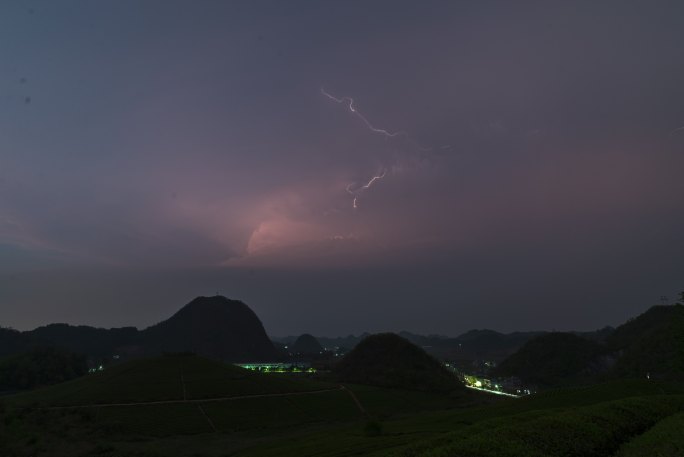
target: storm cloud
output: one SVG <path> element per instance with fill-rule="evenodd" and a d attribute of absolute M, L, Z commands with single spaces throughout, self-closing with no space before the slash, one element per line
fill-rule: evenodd
<path fill-rule="evenodd" d="M 0 8 L 0 324 L 26 328 L 56 320 L 99 325 L 146 325 L 161 319 L 197 295 L 216 292 L 248 301 L 263 319 L 269 333 L 345 333 L 378 330 L 405 330 L 454 334 L 472 327 L 519 328 L 593 328 L 617 322 L 680 290 L 684 268 L 684 193 L 681 176 L 684 160 L 684 46 L 680 2 L 213 2 L 45 2 L 8 2 Z"/>

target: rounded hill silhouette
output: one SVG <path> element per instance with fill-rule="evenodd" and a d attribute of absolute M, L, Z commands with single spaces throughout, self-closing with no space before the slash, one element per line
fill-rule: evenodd
<path fill-rule="evenodd" d="M 466 389 L 455 376 L 444 368 L 440 362 L 430 356 L 422 349 L 403 338 L 393 333 L 384 333 L 368 336 L 362 341 L 336 365 L 335 371 L 340 381 L 345 382 L 432 392 L 444 392 Z"/>
<path fill-rule="evenodd" d="M 323 348 L 315 337 L 310 334 L 302 334 L 296 340 L 291 347 L 291 352 L 295 354 L 318 354 L 322 352 Z"/>
<path fill-rule="evenodd" d="M 272 361 L 277 360 L 277 353 L 257 315 L 243 302 L 220 296 L 212 297 L 197 297 L 170 318 L 143 331 L 143 339 L 146 350 L 152 352 L 191 352 L 204 356 L 231 362 Z"/>

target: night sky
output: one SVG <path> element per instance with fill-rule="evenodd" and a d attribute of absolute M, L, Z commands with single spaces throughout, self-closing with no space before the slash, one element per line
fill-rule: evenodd
<path fill-rule="evenodd" d="M 505 331 L 539 329 L 591 329 L 618 324 L 684 289 L 684 2 L 374 1 L 47 1 L 0 3 L 0 325 L 26 329 L 52 322 L 106 326 L 146 326 L 166 318 L 197 295 L 221 294 L 247 302 L 261 318 L 269 334 L 341 335 L 388 330 L 455 335 L 474 327 Z"/>

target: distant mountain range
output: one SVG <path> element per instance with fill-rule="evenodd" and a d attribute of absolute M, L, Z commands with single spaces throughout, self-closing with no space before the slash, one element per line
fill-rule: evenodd
<path fill-rule="evenodd" d="M 245 303 L 220 296 L 196 298 L 167 320 L 142 330 L 131 327 L 107 329 L 63 324 L 52 324 L 24 332 L 8 329 L 0 329 L 0 356 L 21 352 L 36 346 L 53 346 L 94 357 L 110 357 L 117 355 L 122 357 L 152 355 L 167 352 L 191 352 L 201 355 L 230 362 L 273 361 L 281 357 L 268 337 L 259 318 Z"/>
<path fill-rule="evenodd" d="M 548 333 L 542 331 L 503 333 L 487 329 L 478 329 L 469 331 L 457 337 L 449 337 L 438 335 L 423 336 L 406 331 L 398 332 L 400 336 L 421 347 L 429 354 L 443 360 L 471 362 L 476 360 L 498 362 L 503 360 L 514 353 L 530 340 L 541 335 Z M 331 338 L 322 336 L 315 337 L 325 349 L 341 348 L 351 350 L 361 341 L 371 334 L 364 333 L 358 336 L 351 335 L 344 337 Z M 612 332 L 613 328 L 608 327 L 594 332 L 574 332 L 578 335 L 588 339 L 597 340 L 603 340 Z M 276 343 L 291 345 L 297 340 L 296 336 L 273 338 Z"/>
<path fill-rule="evenodd" d="M 472 330 L 454 338 L 435 335 L 423 336 L 401 331 L 401 337 L 422 348 L 433 357 L 454 362 L 456 367 L 468 371 L 480 364 L 481 372 L 486 372 L 494 365 L 499 365 L 492 375 L 499 377 L 518 377 L 525 382 L 551 386 L 595 380 L 599 377 L 621 377 L 638 376 L 669 377 L 684 374 L 684 305 L 656 306 L 615 329 L 608 327 L 592 332 L 517 332 L 506 334 L 490 330 Z M 171 353 L 188 352 L 228 362 L 280 361 L 292 354 L 320 353 L 321 348 L 345 348 L 347 353 L 369 334 L 337 338 L 315 337 L 306 333 L 299 337 L 273 338 L 277 343 L 290 345 L 290 349 L 281 352 L 268 337 L 258 316 L 243 302 L 220 296 L 196 298 L 168 319 L 142 330 L 130 327 L 108 329 L 62 324 L 53 324 L 22 332 L 0 327 L 0 357 L 24 352 L 37 347 L 55 347 L 82 354 L 94 359 L 117 356 L 125 358 Z"/>
<path fill-rule="evenodd" d="M 333 338 L 312 336 L 307 334 L 296 337 L 272 338 L 279 345 L 289 345 L 290 349 L 283 352 L 276 349 L 266 334 L 261 321 L 246 304 L 220 296 L 210 297 L 199 297 L 189 303 L 167 320 L 142 330 L 132 327 L 114 328 L 108 329 L 57 323 L 22 332 L 0 327 L 0 356 L 20 353 L 37 346 L 54 346 L 95 358 L 109 358 L 113 356 L 132 357 L 158 354 L 164 352 L 192 352 L 209 357 L 232 362 L 281 360 L 296 345 L 294 353 L 318 353 L 323 348 L 342 348 L 349 352 L 370 333 Z M 543 332 L 518 332 L 505 334 L 490 330 L 472 330 L 454 339 L 436 335 L 424 336 L 400 331 L 400 336 L 423 348 L 432 356 L 448 360 L 502 360 L 517 350 L 526 342 Z"/>

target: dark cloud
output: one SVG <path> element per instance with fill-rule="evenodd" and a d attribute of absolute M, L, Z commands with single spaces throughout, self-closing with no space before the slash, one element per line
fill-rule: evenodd
<path fill-rule="evenodd" d="M 403 328 L 454 333 L 472 326 L 523 327 L 598 326 L 618 321 L 681 287 L 684 221 L 680 171 L 684 165 L 684 85 L 682 6 L 677 2 L 618 2 L 555 4 L 544 2 L 382 2 L 352 4 L 309 2 L 118 2 L 105 5 L 76 1 L 39 3 L 31 16 L 21 3 L 0 6 L 1 43 L 0 120 L 0 277 L 0 323 L 28 327 L 50 320 L 89 322 L 101 325 L 152 323 L 196 295 L 220 291 L 255 303 L 272 333 L 324 330 L 329 333 Z M 354 111 L 321 93 L 321 87 L 336 98 L 352 97 Z"/>

